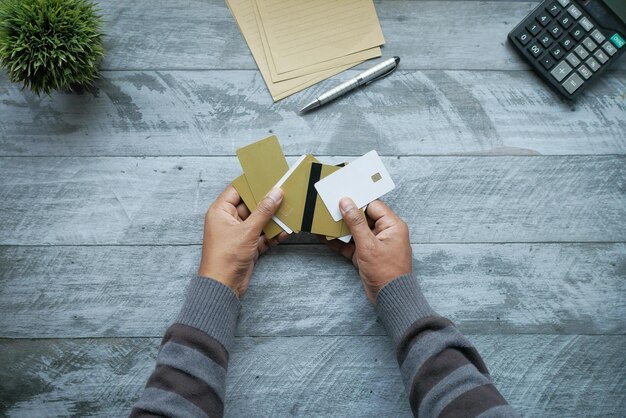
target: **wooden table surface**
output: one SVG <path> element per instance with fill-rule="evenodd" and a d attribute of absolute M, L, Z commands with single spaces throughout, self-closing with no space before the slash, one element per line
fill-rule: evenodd
<path fill-rule="evenodd" d="M 401 69 L 389 77 L 304 117 L 295 109 L 357 71 L 351 71 L 273 104 L 245 43 L 223 1 L 106 0 L 101 3 L 105 21 L 107 55 L 95 92 L 36 97 L 0 74 L 0 416 L 122 416 L 128 413 L 153 367 L 160 338 L 180 308 L 185 286 L 198 267 L 204 210 L 240 171 L 236 148 L 276 133 L 290 159 L 310 152 L 327 161 L 348 161 L 374 148 L 382 155 L 398 187 L 385 199 L 410 225 L 416 272 L 434 309 L 453 320 L 478 347 L 504 396 L 524 416 L 625 416 L 626 400 L 626 59 L 571 104 L 552 93 L 506 43 L 506 34 L 537 4 L 530 1 L 381 1 L 376 4 L 386 40 L 384 56 L 402 56 Z M 367 301 L 353 267 L 308 236 L 298 236 L 261 258 L 245 299 L 228 374 L 226 416 L 410 416 L 410 411 L 390 341 Z"/>

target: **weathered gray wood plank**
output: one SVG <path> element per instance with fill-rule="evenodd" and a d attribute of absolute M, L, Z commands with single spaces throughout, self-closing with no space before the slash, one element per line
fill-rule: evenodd
<path fill-rule="evenodd" d="M 388 337 L 365 337 L 238 338 L 231 359 L 227 381 L 226 415 L 234 417 L 251 416 L 411 416 L 408 404 Z M 0 414 L 12 416 L 50 415 L 124 416 L 128 413 L 153 367 L 159 339 L 87 339 L 83 340 L 4 340 L 0 342 L 0 389 L 2 396 Z M 492 336 L 469 336 L 483 356 L 501 392 L 523 416 L 560 417 L 619 416 L 625 410 L 626 366 L 623 354 L 626 344 L 625 336 Z"/>
<path fill-rule="evenodd" d="M 453 320 L 465 332 L 479 334 L 535 333 L 594 334 L 624 333 L 626 326 L 626 244 L 520 244 L 498 245 L 447 244 L 443 245 L 413 245 L 415 269 L 428 300 L 437 311 Z M 180 309 L 186 283 L 196 273 L 200 246 L 122 247 L 56 247 L 0 247 L 0 337 L 156 337 L 161 335 Z M 242 336 L 353 335 L 385 335 L 362 291 L 360 282 L 352 265 L 323 246 L 315 245 L 280 246 L 261 259 L 248 292 L 245 296 L 237 334 Z"/>
<path fill-rule="evenodd" d="M 398 187 L 384 198 L 410 226 L 412 243 L 471 242 L 625 242 L 626 238 L 624 180 L 626 176 L 626 158 L 622 156 L 533 157 L 385 157 L 385 162 Z M 12 158 L 0 158 L 0 244 L 10 245 L 163 244 L 197 244 L 201 242 L 203 218 L 206 208 L 230 181 L 241 173 L 235 157 L 87 158 Z M 323 159 L 329 162 L 349 161 L 348 156 Z"/>
<path fill-rule="evenodd" d="M 106 22 L 105 26 L 107 54 L 103 63 L 105 69 L 257 69 L 247 46 L 223 0 L 195 0 L 173 4 L 167 1 L 143 0 L 131 2 L 120 0 L 100 2 Z M 406 69 L 513 69 L 528 68 L 506 42 L 507 33 L 535 6 L 537 2 L 484 1 L 392 1 L 377 2 L 376 7 L 386 41 L 383 51 L 384 56 L 402 56 L 402 67 Z M 626 60 L 621 60 L 619 67 L 626 68 Z"/>
<path fill-rule="evenodd" d="M 273 105 L 260 76 L 254 71 L 232 71 L 104 72 L 95 92 L 80 94 L 57 94 L 40 98 L 7 81 L 5 74 L 0 75 L 0 155 L 12 156 L 215 155 L 233 155 L 236 149 L 273 132 L 278 135 L 287 155 L 298 155 L 308 152 L 324 155 L 360 155 L 372 149 L 387 155 L 489 154 L 502 155 L 550 154 L 555 155 L 588 154 L 624 154 L 626 150 L 626 71 L 609 73 L 572 105 L 552 94 L 532 72 L 472 71 L 401 71 L 315 112 L 300 116 L 296 110 L 336 82 L 327 81 L 285 101 Z"/>

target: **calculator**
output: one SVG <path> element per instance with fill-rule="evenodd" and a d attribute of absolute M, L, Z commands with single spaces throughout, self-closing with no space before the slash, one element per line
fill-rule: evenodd
<path fill-rule="evenodd" d="M 557 92 L 567 99 L 573 99 L 598 78 L 626 51 L 626 0 L 544 0 L 508 34 L 508 40 L 542 78 Z"/>

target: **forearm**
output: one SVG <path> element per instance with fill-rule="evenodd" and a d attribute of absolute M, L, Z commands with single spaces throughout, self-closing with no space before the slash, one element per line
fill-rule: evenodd
<path fill-rule="evenodd" d="M 480 356 L 474 347 L 454 326 L 449 320 L 437 315 L 427 303 L 414 276 L 406 275 L 396 279 L 383 288 L 377 295 L 377 309 L 382 321 L 395 343 L 397 357 L 413 413 L 420 417 L 455 416 L 467 416 L 502 417 L 517 416 L 495 387 L 486 367 Z"/>
<path fill-rule="evenodd" d="M 131 412 L 131 417 L 160 415 L 185 417 L 206 416 L 223 416 L 224 402 L 225 382 L 229 351 L 232 345 L 240 304 L 234 293 L 227 287 L 211 279 L 196 277 L 191 282 L 188 288 L 185 302 L 175 323 L 166 330 L 156 361 L 156 367 L 148 380 L 143 394 Z"/>

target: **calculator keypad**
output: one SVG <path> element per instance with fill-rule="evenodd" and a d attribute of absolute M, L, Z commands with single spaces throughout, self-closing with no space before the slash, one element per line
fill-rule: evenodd
<path fill-rule="evenodd" d="M 600 68 L 600 64 L 592 57 L 585 61 L 586 65 L 595 72 L 599 70 Z"/>
<path fill-rule="evenodd" d="M 534 58 L 535 63 L 553 84 L 557 83 L 567 92 L 571 95 L 592 78 L 606 64 L 612 62 L 613 56 L 618 53 L 624 41 L 619 34 L 603 33 L 603 29 L 595 25 L 591 18 L 576 5 L 574 0 L 547 0 L 522 22 L 515 31 L 510 34 Z"/>
<path fill-rule="evenodd" d="M 591 77 L 592 73 L 585 65 L 579 66 L 578 73 L 584 77 L 584 79 L 588 79 Z"/>
<path fill-rule="evenodd" d="M 577 41 L 580 41 L 585 35 L 584 29 L 580 25 L 576 25 L 570 33 L 573 38 Z"/>
<path fill-rule="evenodd" d="M 592 29 L 593 29 L 594 25 L 591 22 L 587 17 L 583 17 L 579 22 L 582 27 L 588 32 Z"/>
<path fill-rule="evenodd" d="M 589 37 L 586 37 L 582 42 L 582 43 L 589 52 L 592 52 L 597 46 L 595 42 Z"/>
<path fill-rule="evenodd" d="M 599 44 L 601 44 L 606 38 L 599 30 L 595 29 L 591 34 L 592 38 Z"/>
<path fill-rule="evenodd" d="M 583 83 L 584 82 L 581 77 L 577 74 L 574 74 L 568 78 L 563 85 L 564 88 L 571 94 L 575 92 Z"/>
<path fill-rule="evenodd" d="M 574 53 L 569 53 L 566 58 L 569 63 L 574 67 L 575 67 L 581 64 L 581 62 L 578 58 Z"/>
<path fill-rule="evenodd" d="M 606 63 L 607 62 L 609 58 L 603 51 L 599 49 L 593 54 L 596 59 L 597 60 L 602 64 Z"/>
<path fill-rule="evenodd" d="M 567 61 L 563 61 L 557 65 L 551 72 L 552 76 L 558 81 L 560 82 L 562 80 L 572 71 L 572 67 L 568 65 Z"/>
<path fill-rule="evenodd" d="M 566 35 L 566 36 L 562 38 L 560 42 L 563 47 L 568 51 L 572 49 L 574 46 L 574 42 L 572 38 L 568 35 Z"/>
<path fill-rule="evenodd" d="M 574 20 L 577 20 L 582 14 L 578 8 L 574 5 L 571 5 L 567 10 Z"/>
<path fill-rule="evenodd" d="M 609 56 L 613 56 L 617 51 L 617 49 L 611 43 L 607 42 L 602 46 L 602 47 Z"/>

